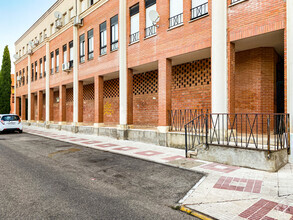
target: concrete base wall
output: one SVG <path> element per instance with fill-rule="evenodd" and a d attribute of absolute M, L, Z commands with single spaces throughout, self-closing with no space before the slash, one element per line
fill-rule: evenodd
<path fill-rule="evenodd" d="M 210 145 L 207 149 L 203 146 L 198 146 L 194 153 L 190 154 L 191 157 L 202 160 L 220 163 L 229 165 L 238 166 L 268 171 L 275 172 L 281 168 L 288 163 L 288 158 L 287 149 L 279 150 L 281 151 L 271 152 L 270 157 L 268 157 L 268 152 L 266 151 L 260 150 L 246 149 L 234 147 L 227 147 Z"/>

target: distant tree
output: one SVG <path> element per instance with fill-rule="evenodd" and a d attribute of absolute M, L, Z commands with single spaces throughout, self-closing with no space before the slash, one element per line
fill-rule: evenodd
<path fill-rule="evenodd" d="M 9 50 L 7 45 L 4 49 L 2 64 L 0 72 L 0 114 L 9 114 L 11 109 L 10 105 L 11 93 L 11 62 Z"/>

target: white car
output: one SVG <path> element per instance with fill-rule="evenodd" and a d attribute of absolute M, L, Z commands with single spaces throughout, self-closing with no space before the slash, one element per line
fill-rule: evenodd
<path fill-rule="evenodd" d="M 23 128 L 21 121 L 21 120 L 18 115 L 12 114 L 3 114 L 1 115 L 0 116 L 0 132 L 9 131 L 17 131 L 22 134 Z"/>

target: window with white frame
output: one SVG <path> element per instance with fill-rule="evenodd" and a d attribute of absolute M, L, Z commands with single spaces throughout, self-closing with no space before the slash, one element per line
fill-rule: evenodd
<path fill-rule="evenodd" d="M 68 22 L 68 17 L 67 13 L 64 13 L 63 16 L 63 20 L 65 26 Z"/>
<path fill-rule="evenodd" d="M 59 50 L 58 48 L 55 52 L 56 56 L 56 68 L 55 72 L 58 73 L 59 71 Z"/>
<path fill-rule="evenodd" d="M 88 38 L 88 60 L 90 60 L 94 58 L 94 42 L 93 29 L 92 29 L 90 30 L 89 30 L 87 34 Z"/>
<path fill-rule="evenodd" d="M 67 62 L 67 44 L 63 45 L 63 64 L 66 64 Z"/>
<path fill-rule="evenodd" d="M 191 19 L 195 19 L 199 18 L 208 14 L 208 0 L 192 0 L 191 18 Z"/>
<path fill-rule="evenodd" d="M 100 25 L 100 55 L 102 55 L 106 54 L 107 50 L 107 36 L 106 25 L 106 21 L 101 24 Z"/>
<path fill-rule="evenodd" d="M 54 34 L 55 29 L 54 28 L 54 24 L 52 24 L 50 25 L 50 29 L 51 33 L 50 31 L 51 35 Z"/>
<path fill-rule="evenodd" d="M 85 11 L 87 7 L 87 1 L 86 0 L 82 0 L 81 3 L 81 12 Z"/>
<path fill-rule="evenodd" d="M 115 16 L 110 19 L 111 29 L 111 51 L 114 51 L 118 49 L 118 15 Z"/>
<path fill-rule="evenodd" d="M 169 24 L 169 28 L 175 27 L 183 23 L 183 0 L 170 0 L 170 13 Z"/>
<path fill-rule="evenodd" d="M 83 34 L 82 36 L 81 34 L 79 41 L 80 39 L 80 49 L 79 47 L 80 51 L 80 63 L 86 62 L 85 61 L 85 34 Z"/>
<path fill-rule="evenodd" d="M 51 52 L 51 71 L 50 71 L 52 75 L 54 72 L 54 52 Z"/>
<path fill-rule="evenodd" d="M 31 66 L 31 80 L 33 83 L 34 79 L 34 63 L 32 63 Z"/>
<path fill-rule="evenodd" d="M 137 4 L 131 7 L 130 10 L 130 43 L 133 43 L 139 41 L 139 3 L 137 3 Z"/>
<path fill-rule="evenodd" d="M 73 60 L 74 56 L 73 47 L 73 42 L 72 40 L 69 44 L 69 54 L 70 52 L 69 56 L 70 54 L 70 58 L 69 65 L 71 69 L 73 66 Z"/>
<path fill-rule="evenodd" d="M 74 17 L 73 8 L 70 8 L 69 11 L 69 17 L 70 19 Z"/>
<path fill-rule="evenodd" d="M 145 37 L 149 37 L 151 36 L 156 35 L 156 27 L 151 20 L 149 15 L 150 11 L 155 10 L 156 12 L 156 0 L 145 0 L 146 16 L 146 22 Z"/>

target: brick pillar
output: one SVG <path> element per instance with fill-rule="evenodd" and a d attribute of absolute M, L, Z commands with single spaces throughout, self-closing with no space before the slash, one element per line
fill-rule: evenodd
<path fill-rule="evenodd" d="M 26 115 L 26 99 L 24 95 L 21 97 L 21 116 L 22 120 L 27 120 Z"/>
<path fill-rule="evenodd" d="M 159 114 L 159 120 L 158 129 L 163 132 L 169 130 L 168 126 L 170 125 L 168 113 L 171 109 L 171 94 L 172 74 L 172 63 L 170 59 L 161 59 L 163 60 L 159 60 L 159 66 L 158 85 L 159 85 L 158 89 L 158 93 L 159 109 L 158 108 Z"/>
<path fill-rule="evenodd" d="M 102 76 L 95 76 L 95 85 L 94 83 L 95 89 L 95 122 L 96 124 L 100 124 L 104 123 L 104 106 L 103 93 L 104 81 Z"/>
<path fill-rule="evenodd" d="M 15 99 L 15 114 L 20 115 L 19 108 L 19 103 L 20 99 L 21 98 L 17 97 Z"/>
<path fill-rule="evenodd" d="M 37 104 L 38 112 L 38 116 L 37 120 L 40 121 L 42 121 L 43 109 L 43 91 L 38 91 L 38 94 L 37 99 L 38 97 Z"/>
<path fill-rule="evenodd" d="M 78 122 L 83 122 L 83 81 L 79 81 L 78 84 Z"/>
<path fill-rule="evenodd" d="M 190 22 L 191 17 L 192 1 L 183 1 L 183 23 L 187 23 L 188 24 L 189 20 Z"/>
<path fill-rule="evenodd" d="M 233 43 L 228 43 L 228 82 L 228 112 L 231 113 L 235 113 L 235 44 Z"/>
<path fill-rule="evenodd" d="M 133 71 L 132 69 L 128 69 L 127 76 L 127 124 L 129 125 L 133 124 Z"/>
<path fill-rule="evenodd" d="M 66 85 L 60 85 L 59 92 L 59 114 L 60 118 L 59 121 L 61 122 L 65 122 L 66 120 Z"/>
<path fill-rule="evenodd" d="M 33 93 L 31 93 L 31 120 L 35 120 L 35 97 Z"/>
<path fill-rule="evenodd" d="M 52 88 L 50 88 L 49 101 L 49 121 L 53 121 L 53 110 L 54 96 L 54 89 Z"/>

